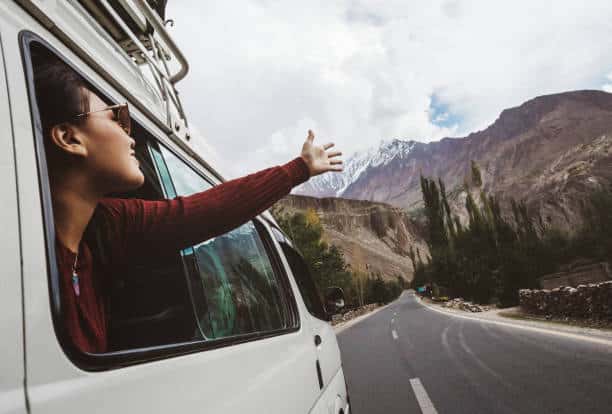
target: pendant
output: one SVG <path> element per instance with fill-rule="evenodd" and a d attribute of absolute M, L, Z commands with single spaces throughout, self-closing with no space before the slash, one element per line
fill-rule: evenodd
<path fill-rule="evenodd" d="M 72 283 L 74 291 L 76 295 L 76 296 L 80 296 L 80 292 L 79 279 L 78 274 L 75 272 L 73 272 L 72 277 Z"/>

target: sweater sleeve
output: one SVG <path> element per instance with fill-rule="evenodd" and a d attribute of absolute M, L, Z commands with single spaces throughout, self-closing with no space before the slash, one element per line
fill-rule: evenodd
<path fill-rule="evenodd" d="M 266 169 L 250 175 L 223 183 L 205 191 L 188 196 L 180 196 L 170 200 L 150 201 L 138 199 L 126 199 L 108 198 L 101 201 L 100 206 L 111 218 L 113 237 L 113 254 L 118 256 L 149 254 L 167 254 L 168 250 L 176 251 L 225 233 L 249 221 L 289 193 L 292 188 L 306 181 L 309 177 L 308 168 L 302 158 L 298 157 L 286 164 Z"/>

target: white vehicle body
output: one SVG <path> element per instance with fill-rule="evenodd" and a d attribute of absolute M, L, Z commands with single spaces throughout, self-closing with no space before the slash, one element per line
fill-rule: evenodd
<path fill-rule="evenodd" d="M 0 285 L 0 333 L 3 351 L 0 355 L 0 413 L 200 413 L 349 413 L 347 394 L 336 337 L 329 323 L 309 313 L 291 268 L 272 229 L 275 221 L 266 213 L 256 221 L 286 277 L 298 319 L 294 328 L 281 333 L 228 341 L 212 346 L 204 344 L 168 347 L 149 353 L 135 348 L 128 356 L 117 353 L 92 357 L 93 364 L 82 364 L 63 347 L 53 310 L 53 255 L 49 253 L 49 212 L 44 209 L 50 193 L 42 177 L 35 119 L 32 109 L 32 92 L 28 82 L 28 41 L 41 42 L 74 67 L 115 102 L 129 102 L 132 116 L 158 143 L 174 153 L 188 166 L 214 185 L 223 179 L 197 150 L 202 137 L 190 135 L 179 105 L 168 105 L 169 99 L 144 75 L 140 67 L 115 43 L 77 0 L 0 1 L 0 146 L 0 183 L 3 193 L 0 209 L 0 252 L 3 269 Z M 121 4 L 138 13 L 137 0 L 120 0 Z"/>

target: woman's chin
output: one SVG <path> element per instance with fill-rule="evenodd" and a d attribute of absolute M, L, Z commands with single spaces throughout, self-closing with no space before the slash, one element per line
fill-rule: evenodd
<path fill-rule="evenodd" d="M 97 180 L 100 188 L 104 188 L 106 190 L 103 194 L 126 193 L 138 190 L 145 182 L 145 177 L 142 171 L 137 167 L 125 170 L 120 174 L 99 174 Z"/>
<path fill-rule="evenodd" d="M 133 189 L 137 189 L 139 188 L 144 184 L 145 180 L 144 174 L 139 169 L 138 172 L 137 176 L 135 178 L 134 183 L 135 188 Z"/>
<path fill-rule="evenodd" d="M 124 188 L 120 192 L 125 192 L 134 191 L 140 188 L 145 182 L 145 178 L 142 172 L 139 170 L 130 177 L 124 181 L 122 187 Z"/>

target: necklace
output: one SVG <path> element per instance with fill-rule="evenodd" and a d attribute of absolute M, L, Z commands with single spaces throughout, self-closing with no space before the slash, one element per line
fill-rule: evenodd
<path fill-rule="evenodd" d="M 72 267 L 72 283 L 74 291 L 76 296 L 80 296 L 79 276 L 78 275 L 76 268 L 78 257 L 78 249 L 77 251 L 74 263 Z"/>

